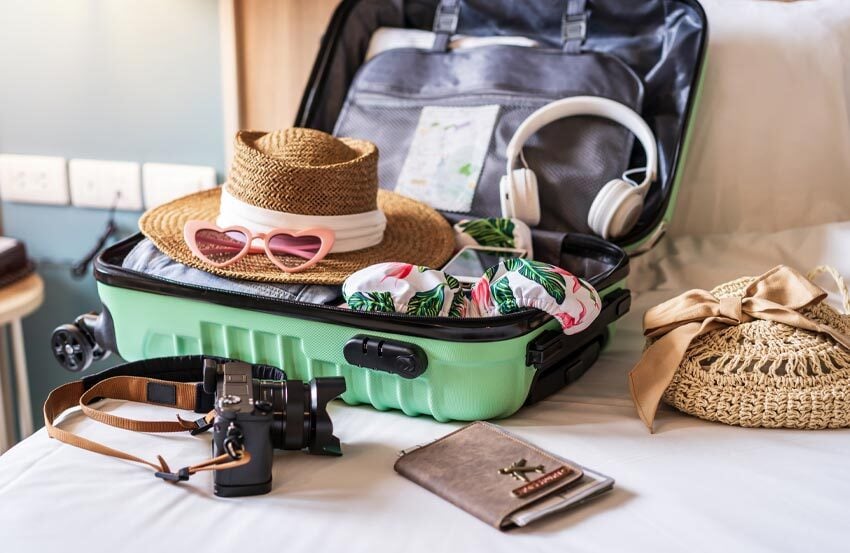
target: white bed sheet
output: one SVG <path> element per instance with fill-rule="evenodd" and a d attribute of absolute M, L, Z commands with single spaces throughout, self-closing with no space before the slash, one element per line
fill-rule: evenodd
<path fill-rule="evenodd" d="M 656 435 L 649 435 L 635 414 L 626 388 L 626 374 L 642 351 L 640 315 L 648 307 L 693 285 L 708 286 L 745 274 L 757 274 L 779 262 L 805 269 L 828 262 L 850 276 L 850 222 L 765 234 L 675 239 L 635 262 L 632 281 L 637 284 L 634 308 L 619 327 L 616 339 L 597 364 L 577 383 L 538 405 L 523 410 L 501 424 L 538 445 L 615 477 L 614 491 L 585 506 L 532 527 L 502 534 L 392 472 L 397 450 L 441 436 L 458 425 L 335 403 L 332 414 L 346 454 L 340 458 L 319 458 L 291 452 L 280 454 L 275 464 L 273 493 L 256 498 L 222 499 L 212 496 L 210 474 L 197 475 L 187 484 L 175 486 L 158 481 L 144 468 L 63 445 L 40 431 L 0 457 L 0 533 L 3 551 L 89 551 L 93 542 L 99 551 L 147 552 L 152 549 L 212 551 L 253 550 L 383 552 L 486 551 L 584 551 L 681 552 L 725 551 L 768 552 L 796 551 L 843 552 L 850 548 L 850 527 L 845 523 L 850 497 L 850 430 L 816 431 L 744 429 L 706 422 L 666 409 L 659 416 Z M 149 458 L 160 452 L 174 467 L 205 458 L 209 438 L 136 434 L 105 427 L 71 414 L 66 426 L 91 437 Z M 164 410 L 140 405 L 112 403 L 107 407 L 133 417 L 161 417 Z"/>

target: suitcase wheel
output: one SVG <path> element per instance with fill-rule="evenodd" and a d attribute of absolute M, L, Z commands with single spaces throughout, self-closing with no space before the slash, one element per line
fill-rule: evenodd
<path fill-rule="evenodd" d="M 110 352 L 99 345 L 95 337 L 95 329 L 100 318 L 97 313 L 87 313 L 77 317 L 74 323 L 60 325 L 54 330 L 51 337 L 51 349 L 58 363 L 64 368 L 72 372 L 79 372 L 88 368 L 93 362 L 106 358 Z"/>
<path fill-rule="evenodd" d="M 89 367 L 94 359 L 94 346 L 88 336 L 75 324 L 64 324 L 54 329 L 51 340 L 51 345 L 54 356 L 59 364 L 65 369 L 74 372 L 82 371 Z"/>

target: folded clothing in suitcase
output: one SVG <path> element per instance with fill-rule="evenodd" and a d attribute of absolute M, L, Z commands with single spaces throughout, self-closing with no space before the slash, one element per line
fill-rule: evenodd
<path fill-rule="evenodd" d="M 613 243 L 588 233 L 587 208 L 600 187 L 629 167 L 640 167 L 643 160 L 629 131 L 614 123 L 591 117 L 575 117 L 554 122 L 529 139 L 523 154 L 539 178 L 542 218 L 533 235 L 535 259 L 563 267 L 593 285 L 602 296 L 602 313 L 587 330 L 567 337 L 549 315 L 531 309 L 496 317 L 471 319 L 414 317 L 395 313 L 367 313 L 166 279 L 121 266 L 141 238 L 137 235 L 110 248 L 97 259 L 94 270 L 103 307 L 102 315 L 79 321 L 78 329 L 59 338 L 118 352 L 126 359 L 204 353 L 283 367 L 291 377 L 344 376 L 347 382 L 346 402 L 433 416 L 439 420 L 468 420 L 504 417 L 573 381 L 592 365 L 608 337 L 611 324 L 628 310 L 630 297 L 624 286 L 629 261 L 623 247 L 632 250 L 660 235 L 672 208 L 700 76 L 706 31 L 704 13 L 694 0 L 649 0 L 637 4 L 625 0 L 509 2 L 505 0 L 463 0 L 453 18 L 443 18 L 437 0 L 386 1 L 343 0 L 329 24 L 299 112 L 297 125 L 371 140 L 380 146 L 379 186 L 395 190 L 406 171 L 417 127 L 434 114 L 452 117 L 446 108 L 471 108 L 475 118 L 492 117 L 492 130 L 472 193 L 443 213 L 450 219 L 500 215 L 498 182 L 506 167 L 505 146 L 524 118 L 544 104 L 565 96 L 594 95 L 616 100 L 640 112 L 657 136 L 660 161 L 657 180 L 649 191 L 641 217 L 633 231 Z M 372 33 L 383 27 L 429 29 L 436 16 L 441 43 L 430 49 L 386 49 L 363 64 Z M 452 32 L 469 36 L 525 36 L 538 46 L 489 45 L 447 51 L 443 38 Z M 82 355 L 59 360 L 80 369 L 91 360 Z"/>
<path fill-rule="evenodd" d="M 227 293 L 240 293 L 273 299 L 287 300 L 324 305 L 340 305 L 343 301 L 340 286 L 292 284 L 279 284 L 229 279 L 190 267 L 173 260 L 157 249 L 150 240 L 144 239 L 139 241 L 121 262 L 123 268 L 142 273 L 178 284 L 214 289 Z"/>

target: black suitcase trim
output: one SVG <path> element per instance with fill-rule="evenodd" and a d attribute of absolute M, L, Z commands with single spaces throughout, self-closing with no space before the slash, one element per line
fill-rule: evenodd
<path fill-rule="evenodd" d="M 183 284 L 123 268 L 120 263 L 133 247 L 144 238 L 141 234 L 135 234 L 111 246 L 97 257 L 94 264 L 94 275 L 97 282 L 122 288 L 213 303 L 221 305 L 346 326 L 363 331 L 383 332 L 456 342 L 478 342 L 499 341 L 522 336 L 539 328 L 551 320 L 551 316 L 539 310 L 529 309 L 497 317 L 475 318 L 421 317 L 401 314 L 357 312 L 342 308 L 288 300 L 275 299 Z M 610 268 L 602 273 L 587 277 L 588 282 L 601 291 L 624 280 L 628 273 L 628 257 L 620 248 L 592 237 L 576 235 L 569 238 L 573 246 L 580 247 L 584 244 L 595 251 L 599 260 L 600 245 L 605 245 L 601 252 Z M 603 312 L 611 301 L 608 294 L 603 297 Z"/>

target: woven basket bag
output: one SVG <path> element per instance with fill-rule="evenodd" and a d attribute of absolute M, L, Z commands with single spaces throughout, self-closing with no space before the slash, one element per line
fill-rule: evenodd
<path fill-rule="evenodd" d="M 838 345 L 829 337 L 771 321 L 756 320 L 702 334 L 692 341 L 672 381 L 662 397 L 665 402 L 681 411 L 706 420 L 746 427 L 813 429 L 850 427 L 850 352 Z M 832 275 L 844 296 L 844 315 L 823 302 L 802 311 L 803 315 L 850 335 L 850 295 L 844 282 L 835 270 L 829 267 L 818 267 L 809 274 L 809 280 L 824 272 Z M 711 292 L 718 298 L 740 296 L 755 277 L 745 277 L 719 286 Z"/>

